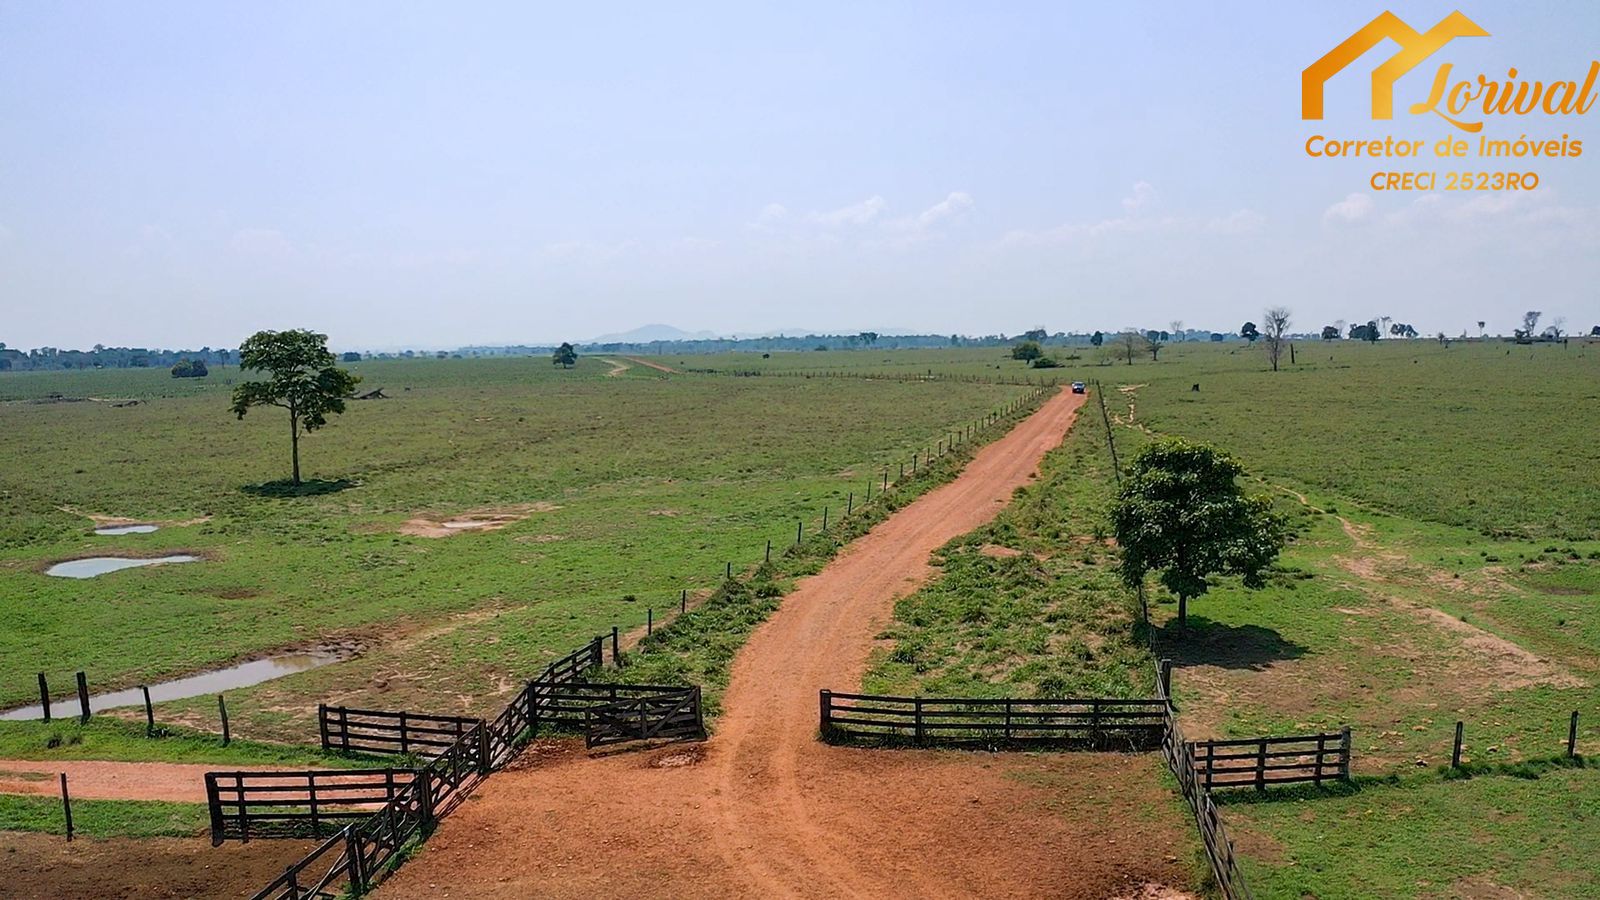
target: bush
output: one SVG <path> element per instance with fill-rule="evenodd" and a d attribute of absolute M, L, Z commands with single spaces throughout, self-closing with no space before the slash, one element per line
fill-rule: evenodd
<path fill-rule="evenodd" d="M 1028 340 L 1015 345 L 1011 351 L 1012 359 L 1025 361 L 1036 360 L 1044 355 L 1042 349 L 1037 341 Z"/>
<path fill-rule="evenodd" d="M 171 374 L 173 378 L 199 378 L 208 376 L 208 369 L 204 361 L 184 359 L 180 361 L 171 368 Z"/>
<path fill-rule="evenodd" d="M 1041 356 L 1032 360 L 1031 367 L 1036 369 L 1053 368 L 1060 367 L 1061 363 L 1051 357 L 1045 356 Z"/>

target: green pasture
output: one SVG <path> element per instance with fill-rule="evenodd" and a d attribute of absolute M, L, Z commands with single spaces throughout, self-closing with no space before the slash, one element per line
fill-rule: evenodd
<path fill-rule="evenodd" d="M 712 589 L 729 563 L 742 570 L 759 561 L 769 538 L 782 549 L 800 518 L 815 523 L 826 504 L 836 512 L 892 467 L 959 427 L 1021 396 L 1025 388 L 970 383 L 918 384 L 860 379 L 752 379 L 664 375 L 638 365 L 613 378 L 603 358 L 585 358 L 570 372 L 535 359 L 374 361 L 355 365 L 366 389 L 381 387 L 389 399 L 351 402 L 347 414 L 301 443 L 311 493 L 284 498 L 270 484 L 287 475 L 286 421 L 264 409 L 238 422 L 227 412 L 228 383 L 238 370 L 218 370 L 201 384 L 177 384 L 163 372 L 116 371 L 0 376 L 0 457 L 19 463 L 0 472 L 0 706 L 34 699 L 36 672 L 46 671 L 58 695 L 70 691 L 72 671 L 86 670 L 93 690 L 136 685 L 280 649 L 346 640 L 363 648 L 356 659 L 229 694 L 236 735 L 305 741 L 311 733 L 307 711 L 319 699 L 446 712 L 497 709 L 516 681 L 596 633 L 643 626 L 647 609 L 674 605 L 681 590 Z M 81 581 L 44 576 L 40 570 L 52 560 L 104 553 L 151 555 L 180 551 L 202 555 L 203 562 L 128 570 Z M 430 538 L 399 533 L 410 518 L 444 520 L 478 511 L 523 516 L 503 529 Z M 88 514 L 181 523 L 147 535 L 94 537 Z M 203 697 L 158 708 L 158 718 L 215 730 L 215 700 Z M 130 407 L 74 397 L 141 399 Z"/>

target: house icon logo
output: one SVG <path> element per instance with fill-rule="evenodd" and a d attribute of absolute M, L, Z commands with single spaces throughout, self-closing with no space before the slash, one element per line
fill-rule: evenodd
<path fill-rule="evenodd" d="M 1395 82 L 1456 37 L 1489 36 L 1488 32 L 1458 11 L 1453 12 L 1427 31 L 1420 33 L 1391 12 L 1385 11 L 1302 72 L 1302 120 L 1322 120 L 1324 111 L 1324 86 L 1327 81 L 1386 38 L 1399 45 L 1401 50 L 1374 69 L 1371 75 L 1371 113 L 1374 120 L 1393 119 L 1393 87 Z"/>

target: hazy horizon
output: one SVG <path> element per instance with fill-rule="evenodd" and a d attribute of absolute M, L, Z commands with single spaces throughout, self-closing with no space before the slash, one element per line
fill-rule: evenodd
<path fill-rule="evenodd" d="M 1383 194 L 1366 188 L 1371 160 L 1309 160 L 1301 148 L 1308 136 L 1442 138 L 1460 133 L 1437 117 L 1368 118 L 1366 66 L 1394 49 L 1389 43 L 1328 84 L 1326 122 L 1299 120 L 1300 70 L 1386 7 L 1425 29 L 1459 4 L 1173 6 L 833 4 L 771 10 L 732 4 L 606 9 L 487 4 L 218 7 L 201 3 L 40 5 L 0 0 L 1 165 L 11 176 L 0 196 L 0 339 L 12 347 L 233 346 L 256 329 L 311 327 L 342 348 L 441 348 L 580 340 L 654 323 L 719 334 L 772 332 L 803 322 L 817 333 L 896 329 L 931 334 L 1186 327 L 1231 332 L 1272 304 L 1291 307 L 1296 332 L 1389 315 L 1426 333 L 1509 333 L 1528 308 L 1581 333 L 1600 322 L 1600 179 L 1590 158 L 1517 160 L 1543 177 L 1536 192 Z M 1589 4 L 1474 3 L 1463 10 L 1492 34 L 1451 43 L 1448 57 L 1461 71 L 1581 79 L 1600 35 L 1600 10 Z M 1496 135 L 1593 140 L 1590 117 L 1528 117 Z M 1423 65 L 1397 83 L 1396 101 L 1425 97 L 1433 67 Z"/>

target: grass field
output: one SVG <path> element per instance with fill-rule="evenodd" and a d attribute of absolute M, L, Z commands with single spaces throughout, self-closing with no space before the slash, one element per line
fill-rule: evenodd
<path fill-rule="evenodd" d="M 36 671 L 46 671 L 58 691 L 70 688 L 72 671 L 86 670 L 94 690 L 137 684 L 278 650 L 336 641 L 360 647 L 356 659 L 228 694 L 236 735 L 305 740 L 315 700 L 447 711 L 495 709 L 514 681 L 598 632 L 643 625 L 647 608 L 674 604 L 681 589 L 711 590 L 730 561 L 739 569 L 758 561 L 769 538 L 782 548 L 800 518 L 811 522 L 882 476 L 880 467 L 934 444 L 947 431 L 1021 396 L 1023 388 L 978 384 L 913 384 L 855 379 L 746 379 L 666 375 L 637 365 L 611 378 L 612 362 L 589 357 L 569 372 L 538 359 L 366 362 L 353 367 L 393 399 L 350 403 L 350 412 L 302 443 L 307 475 L 345 489 L 288 499 L 260 492 L 288 471 L 284 423 L 268 409 L 237 423 L 225 410 L 232 370 L 219 370 L 199 386 L 145 371 L 0 376 L 0 454 L 29 463 L 0 473 L 5 522 L 0 548 L 0 705 L 32 699 Z M 131 570 L 79 581 L 41 575 L 47 561 L 105 552 L 150 555 L 181 551 L 204 556 L 202 562 Z M 408 521 L 441 521 L 475 513 L 513 516 L 504 529 L 426 537 L 401 533 Z M 88 514 L 173 523 L 148 536 L 93 537 Z M 162 720 L 216 728 L 214 699 L 163 704 Z M 141 398 L 135 407 L 68 398 Z"/>
<path fill-rule="evenodd" d="M 1416 342 L 1298 346 L 1296 365 L 1273 374 L 1260 350 L 1237 345 L 1171 345 L 1159 360 L 1064 371 L 1102 380 L 1123 461 L 1154 435 L 1174 434 L 1212 442 L 1239 456 L 1251 474 L 1251 490 L 1272 496 L 1297 533 L 1264 590 L 1248 591 L 1226 578 L 1192 605 L 1189 628 L 1176 628 L 1171 598 L 1151 585 L 1153 653 L 1176 660 L 1175 692 L 1189 737 L 1244 737 L 1353 726 L 1358 789 L 1235 796 L 1223 809 L 1259 896 L 1293 898 L 1498 896 L 1590 897 L 1600 895 L 1579 861 L 1591 857 L 1600 770 L 1562 767 L 1570 712 L 1580 710 L 1579 752 L 1600 756 L 1600 430 L 1593 417 L 1600 404 L 1600 347 Z M 1141 667 L 1150 657 L 1131 625 L 1133 600 L 1111 575 L 1114 553 L 1103 545 L 1104 507 L 1113 489 L 1098 410 L 1092 401 L 1078 429 L 995 524 L 949 545 L 941 578 L 901 604 L 867 682 L 871 689 L 983 695 L 1147 689 Z M 1466 723 L 1465 757 L 1476 778 L 1445 777 L 1456 720 Z"/>

